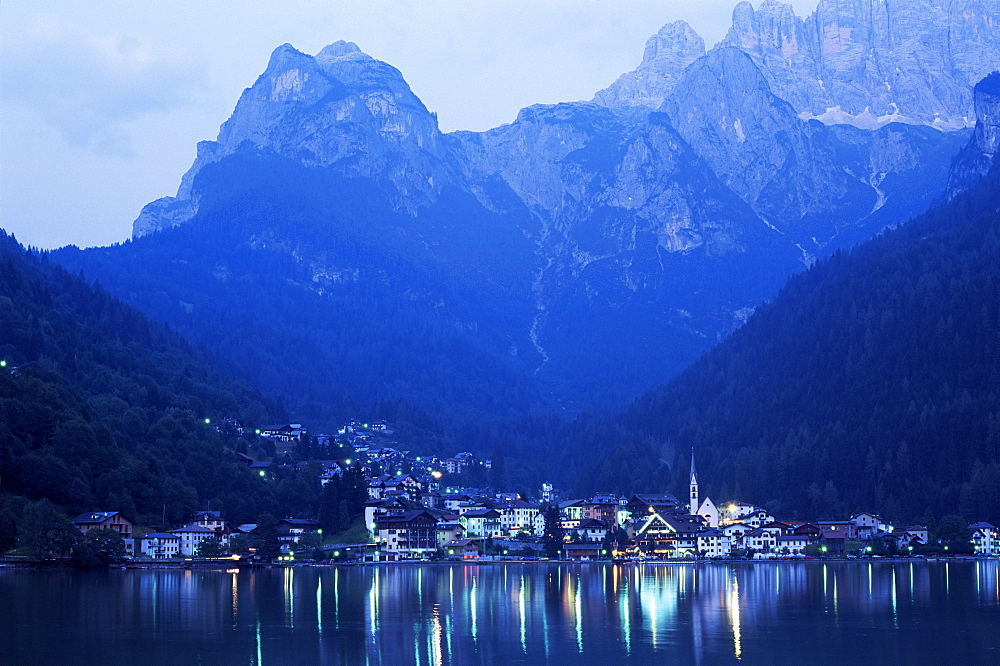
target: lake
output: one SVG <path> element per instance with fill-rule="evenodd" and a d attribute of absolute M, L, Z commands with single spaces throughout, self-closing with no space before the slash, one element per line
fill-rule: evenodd
<path fill-rule="evenodd" d="M 244 571 L 170 570 L 120 571 L 56 571 L 0 570 L 0 663 L 5 664 L 415 664 L 662 663 L 977 663 L 1000 662 L 1000 584 L 997 561 L 882 561 L 864 562 L 807 562 L 614 565 L 610 564 L 404 565 L 309 567 Z"/>

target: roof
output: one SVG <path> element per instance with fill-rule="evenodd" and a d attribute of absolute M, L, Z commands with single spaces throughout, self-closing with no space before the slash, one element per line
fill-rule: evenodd
<path fill-rule="evenodd" d="M 101 523 L 120 514 L 116 511 L 111 511 L 107 512 L 89 512 L 81 514 L 71 521 L 75 525 L 96 524 Z"/>
<path fill-rule="evenodd" d="M 179 536 L 169 533 L 156 532 L 145 535 L 141 540 L 158 539 L 179 539 Z"/>
<path fill-rule="evenodd" d="M 194 516 L 198 518 L 208 518 L 217 520 L 221 520 L 222 516 L 220 511 L 206 510 L 194 512 Z"/>
<path fill-rule="evenodd" d="M 213 530 L 198 526 L 191 525 L 169 531 L 173 534 L 182 533 L 199 533 L 210 534 L 214 535 L 216 533 Z"/>
<path fill-rule="evenodd" d="M 278 521 L 278 524 L 285 523 L 292 526 L 307 527 L 319 527 L 320 525 L 319 521 L 311 519 L 284 518 Z"/>
<path fill-rule="evenodd" d="M 581 521 L 577 528 L 590 529 L 606 529 L 607 525 L 602 521 L 595 519 L 586 519 Z"/>
<path fill-rule="evenodd" d="M 489 517 L 499 517 L 500 513 L 494 509 L 483 508 L 485 509 L 475 509 L 467 511 L 463 515 L 466 517 L 476 517 L 480 518 Z"/>
<path fill-rule="evenodd" d="M 672 494 L 634 494 L 629 500 L 630 503 L 635 500 L 649 504 L 657 504 L 678 503 L 678 500 Z"/>

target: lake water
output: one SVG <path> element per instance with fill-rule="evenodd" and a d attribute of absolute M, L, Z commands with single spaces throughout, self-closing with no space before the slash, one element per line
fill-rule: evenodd
<path fill-rule="evenodd" d="M 1000 581 L 997 561 L 923 562 L 878 562 L 663 565 L 550 564 L 311 567 L 236 572 L 167 570 L 82 572 L 0 570 L 0 664 L 401 664 L 676 663 L 707 664 L 730 663 L 1000 663 Z"/>

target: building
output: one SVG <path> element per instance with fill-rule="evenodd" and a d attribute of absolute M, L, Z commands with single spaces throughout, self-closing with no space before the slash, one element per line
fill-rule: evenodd
<path fill-rule="evenodd" d="M 176 535 L 168 533 L 151 533 L 141 538 L 140 543 L 140 551 L 141 555 L 154 559 L 165 559 L 180 557 L 180 537 Z"/>
<path fill-rule="evenodd" d="M 278 521 L 277 529 L 278 535 L 278 540 L 283 553 L 287 553 L 294 550 L 294 546 L 301 542 L 302 537 L 308 534 L 322 534 L 319 521 L 308 519 L 302 519 L 286 518 Z"/>
<path fill-rule="evenodd" d="M 80 514 L 70 522 L 84 534 L 94 529 L 110 529 L 118 533 L 123 539 L 132 537 L 133 524 L 118 511 L 106 511 L 104 512 L 91 512 Z"/>
<path fill-rule="evenodd" d="M 1000 530 L 991 524 L 986 522 L 977 522 L 968 526 L 971 533 L 971 539 L 977 555 L 1000 555 Z"/>
<path fill-rule="evenodd" d="M 501 526 L 501 513 L 495 509 L 477 508 L 464 511 L 461 515 L 460 520 L 464 527 L 466 537 L 499 537 L 505 535 Z"/>
<path fill-rule="evenodd" d="M 427 510 L 419 509 L 397 514 L 384 515 L 376 518 L 376 541 L 385 560 L 408 559 L 419 559 L 436 552 L 438 547 L 437 525 L 439 520 Z"/>
<path fill-rule="evenodd" d="M 179 554 L 186 557 L 192 557 L 196 555 L 198 547 L 205 539 L 217 539 L 221 540 L 214 530 L 192 524 L 182 528 L 170 531 L 170 534 L 177 536 L 179 539 Z"/>

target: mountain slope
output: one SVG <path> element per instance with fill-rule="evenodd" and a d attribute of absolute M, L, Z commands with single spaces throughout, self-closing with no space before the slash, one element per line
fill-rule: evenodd
<path fill-rule="evenodd" d="M 253 502 L 276 508 L 275 498 L 246 467 L 235 462 L 233 452 L 249 443 L 221 436 L 203 419 L 238 418 L 251 427 L 282 416 L 280 409 L 247 386 L 219 376 L 180 336 L 137 312 L 42 257 L 25 251 L 10 237 L 0 231 L 0 358 L 7 363 L 0 370 L 0 513 L 16 514 L 24 501 L 47 498 L 73 513 L 89 510 L 120 510 L 131 519 L 157 525 L 166 512 L 168 520 L 179 521 L 208 501 L 249 519 L 255 516 Z"/>
<path fill-rule="evenodd" d="M 908 520 L 957 512 L 990 520 L 1000 519 L 1000 505 L 995 492 L 1000 476 L 1000 362 L 995 351 L 1000 341 L 1000 168 L 996 167 L 974 188 L 898 229 L 886 233 L 849 253 L 841 251 L 790 281 L 773 303 L 758 309 L 745 326 L 671 382 L 637 401 L 618 424 L 622 444 L 590 469 L 590 482 L 601 485 L 613 463 L 631 469 L 635 487 L 684 487 L 685 462 L 694 446 L 700 471 L 712 497 L 722 500 L 734 495 L 758 502 L 773 500 L 773 508 L 786 515 L 833 515 L 844 510 L 877 509 L 891 520 Z M 611 425 L 589 424 L 590 430 L 607 432 Z"/>
<path fill-rule="evenodd" d="M 990 0 L 956 0 L 946 3 L 923 0 L 820 0 L 815 11 L 805 18 L 796 16 L 792 7 L 776 0 L 764 0 L 757 9 L 744 0 L 734 8 L 730 32 L 713 50 L 736 48 L 748 54 L 760 69 L 773 93 L 790 104 L 803 119 L 816 118 L 827 124 L 848 124 L 870 130 L 895 122 L 955 129 L 974 125 L 972 86 L 1000 64 L 1000 30 L 996 4 Z M 595 96 L 594 101 L 621 110 L 656 109 L 674 92 L 684 69 L 696 60 L 704 44 L 685 23 L 669 25 L 648 43 L 641 65 Z"/>

